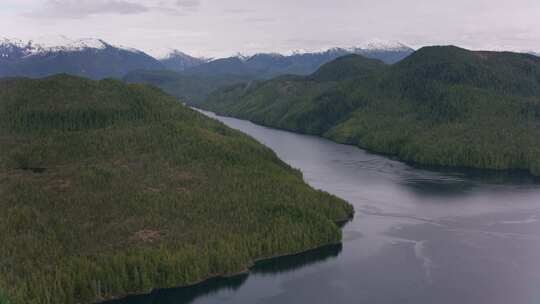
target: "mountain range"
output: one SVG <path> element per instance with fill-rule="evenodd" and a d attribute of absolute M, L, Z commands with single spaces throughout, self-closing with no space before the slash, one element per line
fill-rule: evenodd
<path fill-rule="evenodd" d="M 262 53 L 247 57 L 242 55 L 214 60 L 194 57 L 177 50 L 171 50 L 167 55 L 160 58 L 155 58 L 142 51 L 136 49 L 117 46 L 100 39 L 72 39 L 62 36 L 55 36 L 24 41 L 17 39 L 0 39 L 0 77 L 17 76 L 42 77 L 54 74 L 64 73 L 96 79 L 107 78 L 122 78 L 131 71 L 150 70 L 159 71 L 170 70 L 187 76 L 208 77 L 237 77 L 251 79 L 265 79 L 285 74 L 307 75 L 313 72 L 323 64 L 341 56 L 349 54 L 361 54 L 367 57 L 380 59 L 388 63 L 394 63 L 408 56 L 413 50 L 405 45 L 398 43 L 368 43 L 361 47 L 349 48 L 337 48 L 316 52 L 297 52 L 287 55 Z"/>
<path fill-rule="evenodd" d="M 372 58 L 378 59 L 390 64 L 400 61 L 410 55 L 414 50 L 400 43 L 376 41 L 352 48 L 335 48 L 323 51 L 309 52 L 297 52 L 287 55 L 272 53 L 262 53 L 249 56 L 240 55 L 232 57 L 212 60 L 185 70 L 173 72 L 162 70 L 138 70 L 127 74 L 124 78 L 127 82 L 152 84 L 158 86 L 181 100 L 197 102 L 204 100 L 211 93 L 217 89 L 230 85 L 249 82 L 255 80 L 264 80 L 283 75 L 309 75 L 326 63 L 342 56 L 357 54 Z"/>
<path fill-rule="evenodd" d="M 133 70 L 140 69 L 163 69 L 161 62 L 139 50 L 115 46 L 99 39 L 87 39 L 73 40 L 63 37 L 52 42 L 42 42 L 33 40 L 25 41 L 10 39 L 0 39 L 0 77 L 15 76 L 42 77 L 55 74 L 64 73 L 98 79 L 111 77 L 118 78 Z"/>
<path fill-rule="evenodd" d="M 214 60 L 202 65 L 194 67 L 185 71 L 185 74 L 205 77 L 210 76 L 238 76 L 249 77 L 255 79 L 268 79 L 276 76 L 288 74 L 297 75 L 307 75 L 315 72 L 318 68 L 324 64 L 342 56 L 353 54 L 363 55 L 368 58 L 378 59 L 389 64 L 395 63 L 405 58 L 413 52 L 413 49 L 397 42 L 382 42 L 378 41 L 364 44 L 363 46 L 348 48 L 334 48 L 326 50 L 313 52 L 294 52 L 289 55 L 285 55 L 274 53 L 262 53 L 251 56 L 237 56 Z"/>

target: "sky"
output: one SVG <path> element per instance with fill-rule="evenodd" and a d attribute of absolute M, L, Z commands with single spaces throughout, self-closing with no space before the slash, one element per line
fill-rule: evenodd
<path fill-rule="evenodd" d="M 156 56 L 162 55 L 167 49 L 177 49 L 196 56 L 223 57 L 238 53 L 249 54 L 260 52 L 289 52 L 293 50 L 319 50 L 334 47 L 351 47 L 373 39 L 398 41 L 414 48 L 430 45 L 446 45 L 451 44 L 473 49 L 528 51 L 540 51 L 540 0 L 534 0 L 297 0 L 0 0 L 0 37 L 28 39 L 33 37 L 62 35 L 72 38 L 100 38 L 110 43 L 137 48 Z"/>

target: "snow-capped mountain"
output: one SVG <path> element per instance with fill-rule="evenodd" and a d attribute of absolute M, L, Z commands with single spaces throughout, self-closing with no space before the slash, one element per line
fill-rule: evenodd
<path fill-rule="evenodd" d="M 175 49 L 172 49 L 164 55 L 157 58 L 167 69 L 179 72 L 204 64 L 212 60 L 211 59 L 194 57 Z"/>
<path fill-rule="evenodd" d="M 344 47 L 337 47 L 321 49 L 309 50 L 305 49 L 301 49 L 293 50 L 285 54 L 286 56 L 297 55 L 309 54 L 332 53 L 339 53 L 346 52 L 350 54 L 360 52 L 409 52 L 414 50 L 408 46 L 402 43 L 395 41 L 391 41 L 376 39 L 365 41 L 354 46 Z"/>
<path fill-rule="evenodd" d="M 99 39 L 90 38 L 82 39 L 73 39 L 63 36 L 47 36 L 27 40 L 0 38 L 0 77 L 17 76 L 40 77 L 60 73 L 67 73 L 97 79 L 109 77 L 120 78 L 133 70 L 160 70 L 167 69 L 188 75 L 203 76 L 231 76 L 254 79 L 264 79 L 285 74 L 307 75 L 312 73 L 325 63 L 349 54 L 359 54 L 369 58 L 379 59 L 390 64 L 397 62 L 411 54 L 414 50 L 401 43 L 378 40 L 367 41 L 354 47 L 340 47 L 316 51 L 295 51 L 288 54 L 262 53 L 249 56 L 239 54 L 232 57 L 213 60 L 193 57 L 175 49 L 163 49 L 158 60 L 139 50 L 114 45 Z"/>
<path fill-rule="evenodd" d="M 362 55 L 369 58 L 382 60 L 384 62 L 388 64 L 393 64 L 403 59 L 413 53 L 415 50 L 399 42 L 380 40 L 371 40 L 352 47 L 336 47 L 328 49 L 312 51 L 300 50 L 293 51 L 289 56 L 294 56 L 298 57 L 307 55 L 311 57 L 329 58 L 334 59 L 345 55 L 354 54 Z"/>
<path fill-rule="evenodd" d="M 405 58 L 415 51 L 411 48 L 398 42 L 390 42 L 379 40 L 373 40 L 354 47 L 344 48 L 338 47 L 324 50 L 312 51 L 293 51 L 288 54 L 266 53 L 261 53 L 250 56 L 240 55 L 222 59 L 215 60 L 186 70 L 185 73 L 200 76 L 245 76 L 253 78 L 265 79 L 285 74 L 306 75 L 313 73 L 322 65 L 342 56 L 353 54 L 358 54 L 369 58 L 378 59 L 388 64 L 393 64 Z"/>
<path fill-rule="evenodd" d="M 110 44 L 100 39 L 87 38 L 83 39 L 72 39 L 62 36 L 52 36 L 27 40 L 0 38 L 0 77 L 7 76 L 17 76 L 40 77 L 60 73 L 67 73 L 97 79 L 109 77 L 121 77 L 133 70 L 140 69 L 164 69 L 163 65 L 157 60 L 141 51 Z"/>
<path fill-rule="evenodd" d="M 4 60 L 16 60 L 21 58 L 30 54 L 34 48 L 30 45 L 29 41 L 25 41 L 17 39 L 0 38 L 0 61 Z"/>
<path fill-rule="evenodd" d="M 397 41 L 391 41 L 376 39 L 366 41 L 362 43 L 355 47 L 351 48 L 353 50 L 376 51 L 404 51 L 411 50 L 411 48 Z"/>

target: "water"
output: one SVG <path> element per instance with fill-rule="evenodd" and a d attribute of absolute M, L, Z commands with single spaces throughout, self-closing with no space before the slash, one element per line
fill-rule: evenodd
<path fill-rule="evenodd" d="M 311 303 L 386 303 L 533 304 L 540 303 L 540 182 L 524 173 L 503 173 L 476 171 L 424 169 L 372 154 L 351 146 L 341 145 L 319 138 L 270 129 L 237 119 L 221 117 L 206 113 L 232 127 L 245 132 L 271 148 L 285 161 L 294 167 L 301 169 L 307 182 L 314 187 L 327 191 L 347 200 L 355 206 L 356 218 L 344 227 L 344 240 L 342 245 L 328 247 L 302 255 L 278 259 L 258 264 L 250 274 L 228 279 L 215 279 L 194 287 L 155 292 L 151 295 L 127 298 L 114 304 L 171 304 L 190 303 L 194 304 Z"/>

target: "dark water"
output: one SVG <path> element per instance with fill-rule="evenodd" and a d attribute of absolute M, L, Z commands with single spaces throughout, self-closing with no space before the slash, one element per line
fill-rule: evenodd
<path fill-rule="evenodd" d="M 349 146 L 340 145 L 323 139 L 265 128 L 237 119 L 218 117 L 223 122 L 250 135 L 271 148 L 286 162 L 303 171 L 306 181 L 312 186 L 335 194 L 354 204 L 357 213 L 355 219 L 344 227 L 344 241 L 342 246 L 331 246 L 302 255 L 272 260 L 258 265 L 250 274 L 228 279 L 215 279 L 195 287 L 156 292 L 152 295 L 130 298 L 113 303 L 143 304 L 216 303 L 238 304 L 265 303 L 395 303 L 436 304 L 440 303 L 479 304 L 540 304 L 540 182 L 522 173 L 501 173 L 417 168 Z"/>

